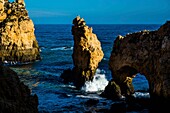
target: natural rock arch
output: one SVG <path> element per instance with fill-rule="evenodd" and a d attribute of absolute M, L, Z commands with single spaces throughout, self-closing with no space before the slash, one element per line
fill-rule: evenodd
<path fill-rule="evenodd" d="M 170 59 L 170 21 L 168 21 L 156 31 L 149 31 L 145 30 L 140 32 L 135 33 L 126 35 L 125 37 L 121 36 L 118 36 L 114 42 L 114 44 L 113 48 L 109 62 L 109 69 L 111 70 L 113 79 L 112 80 L 105 89 L 104 93 L 103 93 L 106 97 L 113 98 L 107 93 L 111 93 L 110 92 L 112 87 L 113 94 L 112 97 L 119 97 L 122 95 L 128 96 L 134 93 L 132 82 L 133 79 L 138 72 L 144 75 L 148 81 L 149 87 L 150 99 L 152 104 L 150 104 L 155 106 L 155 105 L 160 107 L 161 105 L 163 106 L 170 102 Z"/>

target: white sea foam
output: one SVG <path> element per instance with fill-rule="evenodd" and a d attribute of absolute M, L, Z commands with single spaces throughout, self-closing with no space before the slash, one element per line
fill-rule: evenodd
<path fill-rule="evenodd" d="M 57 47 L 55 48 L 50 49 L 52 50 L 56 50 L 54 51 L 59 50 L 73 50 L 73 47 Z"/>
<path fill-rule="evenodd" d="M 15 65 L 20 62 L 14 61 L 5 61 L 2 63 L 11 65 Z"/>
<path fill-rule="evenodd" d="M 80 98 L 93 99 L 102 99 L 102 97 L 95 95 L 77 95 L 76 97 Z"/>
<path fill-rule="evenodd" d="M 103 73 L 103 70 L 97 69 L 96 74 L 95 73 L 94 77 L 92 81 L 87 81 L 83 87 L 82 88 L 83 91 L 88 92 L 96 92 L 103 91 L 108 84 L 108 81 L 105 76 L 105 73 Z"/>
<path fill-rule="evenodd" d="M 14 61 L 3 61 L 4 65 L 9 66 L 22 65 L 28 64 L 33 62 L 26 62 L 22 63 L 24 62 Z"/>
<path fill-rule="evenodd" d="M 137 98 L 150 98 L 150 96 L 149 92 L 135 92 L 134 97 Z"/>
<path fill-rule="evenodd" d="M 5 64 L 9 63 L 7 62 L 9 61 L 4 61 Z"/>

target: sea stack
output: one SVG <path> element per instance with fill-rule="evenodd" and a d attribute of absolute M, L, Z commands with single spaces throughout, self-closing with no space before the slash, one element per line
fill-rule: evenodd
<path fill-rule="evenodd" d="M 38 99 L 37 95 L 31 95 L 31 90 L 27 87 L 29 86 L 24 85 L 24 83 L 20 82 L 20 81 L 16 72 L 15 72 L 8 67 L 0 66 L 0 113 L 38 113 Z"/>
<path fill-rule="evenodd" d="M 145 30 L 127 35 L 123 37 L 124 36 L 118 36 L 114 42 L 113 50 L 112 51 L 109 62 L 109 67 L 112 73 L 112 78 L 113 78 L 109 85 L 105 88 L 105 90 L 103 94 L 104 95 L 109 98 L 110 98 L 113 91 L 115 96 L 111 96 L 113 97 L 120 97 L 120 94 L 125 96 L 127 97 L 133 94 L 134 92 L 132 81 L 136 74 L 139 73 L 145 76 L 148 81 L 149 85 L 149 91 L 150 95 L 151 105 L 155 106 L 157 106 L 152 108 L 158 108 L 165 107 L 169 104 L 170 100 L 170 21 L 168 21 L 163 25 L 156 31 L 151 31 Z"/>
<path fill-rule="evenodd" d="M 34 31 L 35 30 L 34 27 L 33 21 L 29 18 L 28 13 L 27 9 L 26 11 L 24 0 L 16 0 L 16 1 L 11 3 L 7 0 L 0 0 L 0 50 L 1 48 L 0 55 L 0 62 L 3 63 L 20 63 L 31 62 L 36 60 L 40 60 L 40 53 L 38 43 L 35 36 Z"/>
<path fill-rule="evenodd" d="M 102 52 L 101 44 L 96 35 L 92 32 L 92 28 L 87 26 L 85 20 L 79 16 L 77 16 L 73 21 L 72 32 L 73 38 L 74 36 L 74 47 L 72 56 L 73 60 L 74 66 L 73 70 L 74 80 L 73 80 L 76 87 L 78 88 L 82 87 L 85 83 L 87 81 L 92 81 L 97 68 L 99 63 L 102 59 L 104 55 L 103 50 Z"/>

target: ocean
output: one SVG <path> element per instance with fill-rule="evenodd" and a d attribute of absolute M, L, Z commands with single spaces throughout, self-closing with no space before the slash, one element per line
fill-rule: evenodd
<path fill-rule="evenodd" d="M 65 25 L 67 24 L 59 25 L 44 25 L 35 25 L 35 32 L 36 38 L 40 47 L 42 60 L 31 63 L 15 66 L 9 66 L 18 73 L 20 80 L 24 82 L 24 84 L 28 85 L 31 90 L 32 94 L 37 94 L 39 101 L 39 105 L 38 107 L 39 113 L 86 113 L 84 112 L 96 113 L 97 111 L 101 112 L 106 109 L 110 109 L 111 105 L 120 101 L 109 100 L 105 98 L 100 97 L 101 92 L 103 91 L 109 80 L 111 80 L 111 73 L 108 67 L 109 57 L 110 57 L 114 41 L 117 36 L 120 35 L 124 36 L 128 33 L 131 33 L 143 30 L 156 30 L 161 26 L 154 24 L 155 25 L 136 24 L 132 25 L 128 24 L 115 25 L 117 24 L 109 25 L 94 25 L 92 24 L 88 26 L 93 28 L 93 33 L 95 33 L 101 43 L 102 49 L 104 53 L 104 58 L 99 64 L 98 68 L 93 81 L 91 82 L 86 82 L 85 86 L 80 90 L 76 90 L 73 84 L 64 84 L 60 76 L 63 71 L 69 68 L 72 69 L 73 67 L 73 62 L 72 58 L 73 48 L 74 43 L 73 38 L 71 31 L 72 25 Z M 133 95 L 138 98 L 149 98 L 148 83 L 145 77 L 139 73 L 133 81 L 133 83 L 136 93 Z M 132 109 L 130 113 L 136 113 L 139 112 Z M 97 102 L 93 104 L 89 104 L 89 101 L 93 101 Z M 144 111 L 147 112 L 147 110 Z"/>

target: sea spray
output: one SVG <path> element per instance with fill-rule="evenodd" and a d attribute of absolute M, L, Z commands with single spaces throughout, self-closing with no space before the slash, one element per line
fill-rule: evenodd
<path fill-rule="evenodd" d="M 103 70 L 97 69 L 93 79 L 92 81 L 86 81 L 85 85 L 83 86 L 81 90 L 87 92 L 92 92 L 90 93 L 94 92 L 98 92 L 103 91 L 108 84 L 108 81 L 105 76 L 105 72 Z"/>

